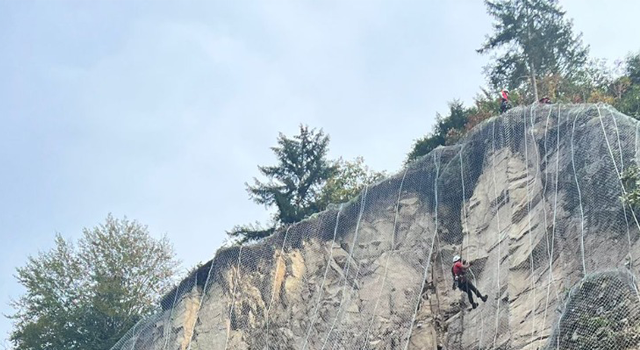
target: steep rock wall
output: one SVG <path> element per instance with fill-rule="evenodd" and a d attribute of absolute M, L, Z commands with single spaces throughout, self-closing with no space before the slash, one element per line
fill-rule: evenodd
<path fill-rule="evenodd" d="M 332 208 L 256 244 L 220 250 L 212 261 L 201 267 L 163 300 L 163 312 L 137 325 L 114 349 L 537 349 L 542 348 L 595 348 L 598 339 L 582 333 L 605 332 L 596 320 L 581 329 L 575 320 L 614 308 L 620 315 L 606 319 L 625 323 L 626 335 L 639 328 L 635 277 L 638 266 L 640 226 L 631 208 L 622 204 L 620 174 L 638 161 L 638 123 L 605 105 L 537 105 L 519 108 L 481 124 L 457 145 L 437 149 L 398 174 L 367 189 L 354 201 Z M 452 290 L 450 266 L 455 253 L 474 263 L 472 279 L 477 287 L 490 298 L 473 311 L 462 292 Z M 614 269 L 597 282 L 601 296 L 590 298 L 576 291 L 597 275 Z M 635 348 L 637 343 L 630 334 L 624 341 L 611 339 L 620 348 Z M 604 302 L 609 294 L 624 302 L 622 309 Z M 572 305 L 581 305 L 580 309 L 566 309 Z"/>

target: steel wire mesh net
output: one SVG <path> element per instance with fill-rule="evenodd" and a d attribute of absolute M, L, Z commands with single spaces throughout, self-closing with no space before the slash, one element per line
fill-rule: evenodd
<path fill-rule="evenodd" d="M 222 249 L 162 300 L 162 311 L 132 328 L 113 350 L 174 349 L 624 349 L 640 349 L 640 300 L 636 283 L 639 227 L 634 207 L 621 201 L 626 192 L 621 179 L 626 170 L 638 164 L 638 122 L 604 105 L 536 105 L 514 109 L 475 128 L 458 144 L 437 149 L 391 177 L 367 188 L 356 198 L 282 230 L 259 243 Z M 465 279 L 480 291 L 470 297 L 480 305 L 475 310 L 466 292 L 452 289 L 451 261 L 456 254 L 473 264 Z"/>

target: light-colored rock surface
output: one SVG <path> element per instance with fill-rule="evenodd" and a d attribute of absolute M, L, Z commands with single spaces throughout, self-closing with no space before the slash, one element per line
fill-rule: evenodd
<path fill-rule="evenodd" d="M 524 107 L 480 125 L 458 145 L 438 149 L 399 174 L 372 187 L 353 202 L 318 215 L 257 244 L 220 250 L 213 261 L 184 282 L 178 293 L 165 297 L 165 312 L 139 325 L 118 345 L 118 349 L 538 349 L 546 347 L 553 332 L 569 349 L 592 339 L 566 322 L 604 310 L 629 311 L 615 322 L 625 322 L 624 331 L 628 340 L 639 326 L 634 295 L 635 282 L 616 273 L 592 284 L 607 290 L 625 305 L 623 309 L 605 303 L 606 295 L 569 302 L 568 291 L 599 272 L 618 269 L 636 275 L 640 250 L 638 239 L 639 228 L 629 208 L 621 206 L 619 173 L 637 161 L 637 122 L 601 105 Z M 451 288 L 450 261 L 455 253 L 473 262 L 474 282 L 490 300 L 471 311 L 465 295 Z M 620 342 L 622 348 L 635 349 L 636 341 Z M 579 310 L 565 310 L 566 305 L 580 305 Z M 574 341 L 566 336 L 569 329 L 576 333 Z M 561 312 L 579 315 L 560 319 Z M 591 331 L 606 332 L 602 326 Z"/>

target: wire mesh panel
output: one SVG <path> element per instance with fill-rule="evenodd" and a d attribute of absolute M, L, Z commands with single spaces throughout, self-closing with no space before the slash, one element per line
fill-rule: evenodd
<path fill-rule="evenodd" d="M 567 301 L 563 307 L 562 314 L 546 349 L 637 349 L 640 344 L 640 335 L 638 331 L 640 324 L 640 312 L 638 291 L 632 275 L 625 271 L 614 271 L 589 274 L 568 293 Z"/>
<path fill-rule="evenodd" d="M 636 283 L 640 228 L 634 208 L 620 200 L 626 193 L 621 179 L 626 170 L 637 165 L 640 129 L 637 122 L 604 105 L 534 105 L 515 109 L 481 123 L 456 145 L 438 148 L 396 174 L 365 189 L 357 198 L 329 209 L 257 243 L 222 249 L 163 299 L 160 313 L 135 325 L 113 350 L 285 349 L 632 349 L 640 347 L 639 297 Z M 455 255 L 471 263 L 463 290 L 453 287 L 452 263 Z"/>

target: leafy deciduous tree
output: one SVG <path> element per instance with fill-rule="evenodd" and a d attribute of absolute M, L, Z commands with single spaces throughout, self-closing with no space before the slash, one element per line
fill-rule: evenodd
<path fill-rule="evenodd" d="M 173 249 L 166 238 L 156 240 L 150 236 L 146 227 L 134 221 L 116 219 L 109 215 L 105 223 L 91 229 L 85 229 L 76 246 L 57 234 L 53 249 L 28 258 L 26 265 L 18 268 L 16 278 L 26 289 L 26 293 L 13 303 L 16 313 L 10 317 L 14 320 L 14 328 L 11 334 L 11 339 L 17 350 L 70 349 L 110 349 L 138 320 L 154 311 L 158 298 L 171 287 L 171 280 L 178 264 L 174 257 Z"/>
<path fill-rule="evenodd" d="M 329 178 L 322 191 L 322 201 L 325 206 L 330 203 L 344 203 L 354 198 L 363 190 L 365 186 L 370 185 L 382 179 L 386 176 L 386 172 L 377 172 L 372 170 L 366 166 L 362 157 L 358 157 L 351 161 L 346 161 L 341 158 L 336 161 L 335 164 L 337 171 L 335 175 Z"/>

